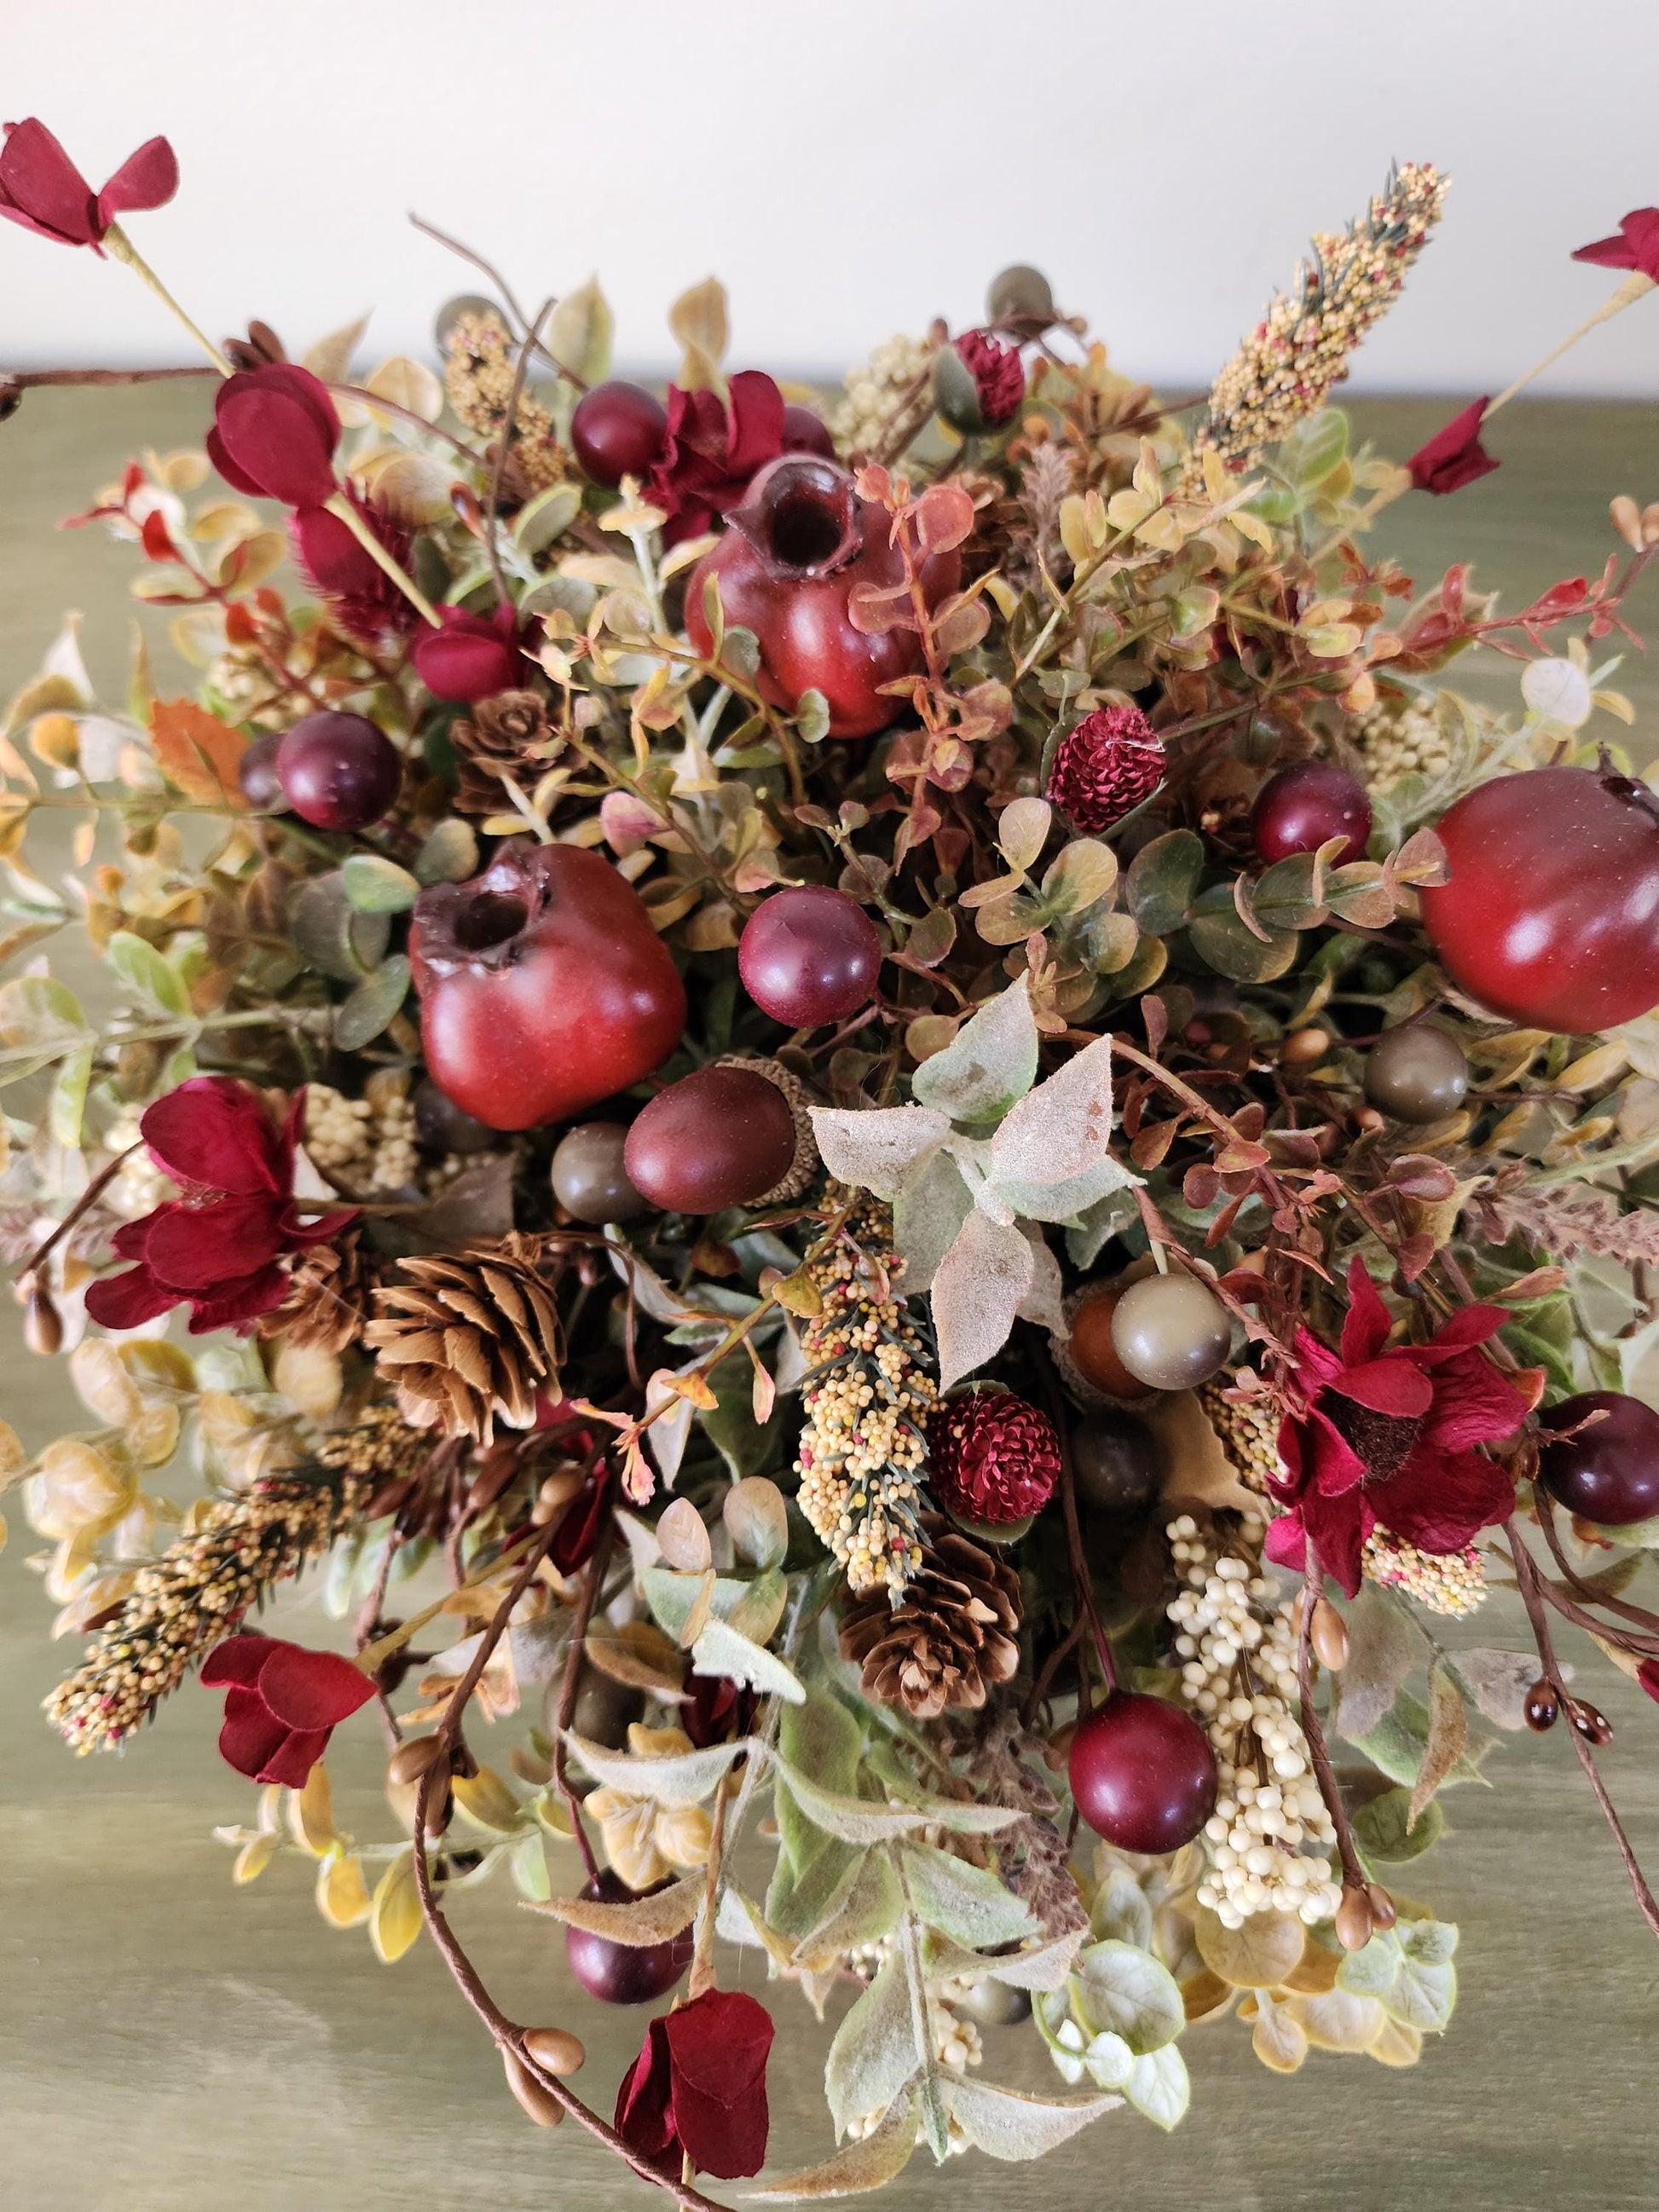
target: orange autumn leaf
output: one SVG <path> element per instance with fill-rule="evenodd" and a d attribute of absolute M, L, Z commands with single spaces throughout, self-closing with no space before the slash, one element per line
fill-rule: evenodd
<path fill-rule="evenodd" d="M 150 726 L 154 757 L 171 783 L 189 799 L 206 805 L 245 810 L 247 803 L 240 786 L 240 763 L 248 741 L 240 733 L 191 700 L 156 701 L 151 710 Z"/>

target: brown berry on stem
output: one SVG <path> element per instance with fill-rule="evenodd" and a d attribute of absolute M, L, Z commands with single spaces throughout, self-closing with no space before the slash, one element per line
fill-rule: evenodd
<path fill-rule="evenodd" d="M 1528 1691 L 1524 1705 L 1524 1716 L 1528 1727 L 1536 1733 L 1545 1733 L 1556 1723 L 1559 1712 L 1559 1701 L 1554 1686 L 1545 1677 L 1540 1677 Z"/>
<path fill-rule="evenodd" d="M 1224 1363 L 1231 1349 L 1232 1322 L 1225 1308 L 1204 1283 L 1185 1272 L 1146 1276 L 1125 1290 L 1112 1319 L 1112 1338 L 1118 1357 L 1131 1375 L 1154 1389 L 1169 1391 L 1193 1389 L 1210 1378 Z"/>
<path fill-rule="evenodd" d="M 1073 1313 L 1069 1346 L 1072 1358 L 1086 1382 L 1108 1396 L 1133 1401 L 1152 1395 L 1149 1386 L 1130 1373 L 1119 1356 L 1113 1338 L 1113 1318 L 1124 1289 L 1120 1285 L 1104 1285 L 1084 1293 Z"/>
<path fill-rule="evenodd" d="M 1354 1952 L 1363 1949 L 1370 1941 L 1376 1924 L 1374 1910 L 1366 1888 L 1355 1885 L 1346 1885 L 1334 1922 L 1339 1942 L 1346 1951 Z"/>

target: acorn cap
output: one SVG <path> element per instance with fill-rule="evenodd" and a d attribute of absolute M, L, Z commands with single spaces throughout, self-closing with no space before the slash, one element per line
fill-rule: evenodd
<path fill-rule="evenodd" d="M 821 1172 L 821 1163 L 811 1121 L 808 1095 L 799 1077 L 778 1059 L 731 1053 L 711 1064 L 741 1067 L 773 1083 L 782 1094 L 790 1109 L 795 1136 L 795 1151 L 789 1170 L 781 1181 L 749 1203 L 755 1207 L 787 1203 L 802 1196 Z"/>

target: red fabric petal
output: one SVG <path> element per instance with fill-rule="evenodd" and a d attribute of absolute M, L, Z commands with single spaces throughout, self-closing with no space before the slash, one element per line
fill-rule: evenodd
<path fill-rule="evenodd" d="M 1328 1496 L 1339 1496 L 1358 1486 L 1366 1479 L 1365 1463 L 1326 1415 L 1316 1409 L 1304 1426 L 1303 1437 L 1305 1487 Z"/>
<path fill-rule="evenodd" d="M 1413 1347 L 1413 1355 L 1423 1364 L 1431 1366 L 1486 1342 L 1512 1317 L 1506 1310 L 1494 1305 L 1476 1304 L 1462 1308 L 1452 1315 L 1428 1345 Z"/>
<path fill-rule="evenodd" d="M 1438 1368 L 1434 1374 L 1434 1405 L 1419 1437 L 1419 1443 L 1445 1450 L 1460 1450 L 1511 1436 L 1525 1417 L 1527 1401 L 1496 1369 L 1477 1352 L 1468 1352 Z"/>
<path fill-rule="evenodd" d="M 1481 1528 L 1504 1522 L 1514 1508 L 1514 1485 L 1504 1466 L 1476 1452 L 1440 1452 L 1419 1446 L 1386 1483 L 1374 1486 L 1370 1494 L 1378 1519 L 1395 1534 L 1426 1553 L 1439 1554 L 1462 1549 Z"/>
<path fill-rule="evenodd" d="M 271 1712 L 289 1727 L 300 1731 L 326 1730 L 352 1715 L 374 1695 L 374 1686 L 368 1674 L 338 1654 L 309 1650 L 284 1641 L 270 1654 L 258 1676 L 258 1692 Z"/>
<path fill-rule="evenodd" d="M 242 475 L 264 495 L 300 509 L 323 506 L 337 491 L 332 459 L 340 427 L 324 386 L 307 372 L 291 364 L 278 364 L 234 375 L 220 386 L 216 397 L 216 423 L 220 447 Z"/>
<path fill-rule="evenodd" d="M 273 1778 L 267 1771 L 274 1760 L 280 1759 L 292 1733 L 270 1714 L 254 1689 L 232 1686 L 228 1693 L 224 1719 L 217 1741 L 221 1754 L 233 1768 L 253 1780 Z"/>
<path fill-rule="evenodd" d="M 1638 1667 L 1637 1679 L 1643 1690 L 1651 1698 L 1659 1703 L 1659 1661 L 1650 1658 L 1643 1661 Z"/>
<path fill-rule="evenodd" d="M 216 427 L 207 431 L 204 441 L 208 459 L 214 468 L 230 486 L 247 496 L 259 498 L 265 496 L 264 487 L 236 463 L 228 449 Z"/>
<path fill-rule="evenodd" d="M 332 1241 L 359 1218 L 360 1208 L 344 1209 L 308 1218 L 300 1214 L 295 1206 L 284 1208 L 278 1221 L 285 1241 L 290 1246 L 305 1246 Z"/>
<path fill-rule="evenodd" d="M 40 234 L 70 245 L 90 245 L 102 235 L 94 193 L 57 137 L 35 118 L 7 127 L 3 148 L 0 148 L 0 212 Z"/>
<path fill-rule="evenodd" d="M 1305 1495 L 1300 1509 L 1304 1529 L 1316 1551 L 1320 1569 L 1332 1576 L 1351 1598 L 1358 1595 L 1361 1581 L 1364 1542 L 1376 1518 L 1363 1492 L 1352 1487 L 1338 1496 L 1326 1496 L 1313 1489 Z"/>
<path fill-rule="evenodd" d="M 462 610 L 441 609 L 442 627 L 435 630 L 428 626 L 414 641 L 410 658 L 422 683 L 434 696 L 451 702 L 474 703 L 517 684 L 523 659 L 514 630 Z"/>
<path fill-rule="evenodd" d="M 122 213 L 156 209 L 172 199 L 179 186 L 179 169 L 175 154 L 166 137 L 156 136 L 142 144 L 106 181 L 96 201 L 101 235 Z"/>
<path fill-rule="evenodd" d="M 289 1279 L 284 1268 L 274 1264 L 259 1272 L 217 1287 L 210 1296 L 198 1296 L 191 1299 L 191 1334 L 200 1335 L 222 1328 L 234 1328 L 245 1334 L 254 1320 L 280 1305 L 287 1295 Z"/>
<path fill-rule="evenodd" d="M 145 1262 L 160 1281 L 183 1291 L 206 1291 L 266 1270 L 285 1248 L 277 1210 L 268 1198 L 217 1198 L 200 1205 L 174 1205 L 151 1215 L 145 1248 Z"/>
<path fill-rule="evenodd" d="M 1410 1358 L 1395 1353 L 1358 1365 L 1346 1367 L 1329 1386 L 1330 1389 L 1379 1413 L 1409 1419 L 1427 1413 L 1433 1399 L 1433 1385 Z"/>
<path fill-rule="evenodd" d="M 183 1293 L 160 1284 L 148 1268 L 141 1265 L 118 1275 L 105 1278 L 88 1285 L 84 1302 L 88 1316 L 100 1326 L 114 1331 L 137 1328 L 180 1303 Z"/>
<path fill-rule="evenodd" d="M 329 1739 L 328 1729 L 314 1732 L 286 1731 L 281 1742 L 266 1759 L 254 1778 L 262 1783 L 279 1783 L 296 1790 L 303 1788 L 314 1765 L 325 1752 Z"/>
<path fill-rule="evenodd" d="M 782 447 L 785 404 L 780 388 L 770 376 L 761 371 L 739 371 L 728 380 L 728 428 L 726 474 L 747 482 L 765 462 L 777 457 Z"/>
<path fill-rule="evenodd" d="M 1407 465 L 1415 488 L 1438 495 L 1447 495 L 1495 471 L 1500 465 L 1480 444 L 1480 432 L 1489 399 L 1484 397 L 1471 403 L 1407 459 Z"/>
<path fill-rule="evenodd" d="M 639 2055 L 620 2086 L 614 2117 L 614 2127 L 630 2148 L 653 2163 L 665 2162 L 668 2154 L 678 2150 L 671 2111 L 672 2070 L 664 2019 L 652 2021 Z"/>
<path fill-rule="evenodd" d="M 1322 1386 L 1333 1381 L 1341 1371 L 1341 1358 L 1304 1328 L 1298 1328 L 1296 1339 L 1296 1359 L 1299 1377 L 1305 1389 L 1310 1381 L 1316 1385 Z"/>
<path fill-rule="evenodd" d="M 770 2014 L 757 2000 L 743 1992 L 713 1990 L 672 2013 L 665 2024 L 672 2069 L 672 2112 L 675 2132 L 696 2169 L 722 2179 L 758 2173 L 765 2158 L 769 2124 L 765 2075 L 774 2030 Z"/>
<path fill-rule="evenodd" d="M 254 1687 L 264 1664 L 282 1644 L 282 1640 L 251 1632 L 227 1637 L 212 1649 L 203 1662 L 198 1678 L 203 1686 L 211 1687 L 235 1685 L 246 1688 Z"/>
<path fill-rule="evenodd" d="M 1576 250 L 1571 258 L 1578 261 L 1640 272 L 1659 283 L 1659 208 L 1648 207 L 1630 211 L 1621 220 L 1620 234 Z"/>
<path fill-rule="evenodd" d="M 381 573 L 374 561 L 344 521 L 324 507 L 295 513 L 290 520 L 289 533 L 296 562 L 315 591 L 324 597 L 372 592 L 378 588 Z"/>
<path fill-rule="evenodd" d="M 1264 1555 L 1271 1563 L 1300 1572 L 1304 1569 L 1306 1554 L 1305 1537 L 1299 1511 L 1291 1510 L 1270 1522 L 1264 1541 Z"/>
<path fill-rule="evenodd" d="M 262 1101 L 248 1085 L 228 1077 L 191 1077 L 145 1110 L 139 1127 L 154 1160 L 173 1180 L 239 1195 L 264 1192 L 287 1196 L 291 1181 L 283 1176 L 279 1140 Z"/>
<path fill-rule="evenodd" d="M 1341 1354 L 1344 1365 L 1357 1366 L 1376 1359 L 1387 1343 L 1392 1326 L 1391 1318 L 1370 1274 L 1357 1255 L 1351 1262 L 1347 1278 L 1349 1304 L 1342 1331 Z"/>

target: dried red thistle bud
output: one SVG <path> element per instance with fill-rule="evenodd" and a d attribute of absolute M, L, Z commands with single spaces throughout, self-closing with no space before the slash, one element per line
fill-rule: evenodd
<path fill-rule="evenodd" d="M 929 1484 L 935 1497 L 956 1518 L 995 1525 L 1021 1521 L 1040 1511 L 1053 1494 L 1060 1474 L 1060 1449 L 1054 1429 L 1045 1414 L 1009 1390 L 996 1389 L 968 1391 L 939 1402 L 928 1419 Z"/>
<path fill-rule="evenodd" d="M 1449 494 L 1495 471 L 1501 465 L 1481 447 L 1480 433 L 1489 400 L 1484 397 L 1471 403 L 1407 459 L 1406 465 L 1415 488 L 1439 496 Z"/>
<path fill-rule="evenodd" d="M 327 1745 L 332 1729 L 374 1696 L 374 1683 L 367 1674 L 338 1654 L 311 1650 L 284 1640 L 249 1634 L 231 1636 L 210 1651 L 199 1674 L 203 1686 L 228 1690 L 225 1717 L 219 1740 L 220 1753 L 234 1769 L 257 1781 L 301 1789 Z"/>
<path fill-rule="evenodd" d="M 222 477 L 236 489 L 250 496 L 269 498 L 299 510 L 325 507 L 337 491 L 333 460 L 342 425 L 324 383 L 298 364 L 283 362 L 237 373 L 220 385 L 215 397 L 215 426 L 205 439 L 208 456 Z"/>
<path fill-rule="evenodd" d="M 53 134 L 33 118 L 4 127 L 4 144 L 0 149 L 0 216 L 53 241 L 98 250 L 121 214 L 158 208 L 173 197 L 179 181 L 176 158 L 167 139 L 157 136 L 143 144 L 95 193 Z"/>
<path fill-rule="evenodd" d="M 408 599 L 340 516 L 323 507 L 297 511 L 290 522 L 289 537 L 296 567 L 318 595 L 325 599 L 338 624 L 352 636 L 376 647 L 407 634 L 419 618 Z M 406 566 L 410 547 L 410 533 L 396 523 L 386 508 L 349 490 L 346 495 L 376 538 L 400 567 Z"/>
<path fill-rule="evenodd" d="M 1083 718 L 1058 745 L 1044 793 L 1079 831 L 1091 835 L 1111 826 L 1150 797 L 1164 779 L 1166 765 L 1165 747 L 1138 707 L 1119 706 L 1097 709 Z"/>
<path fill-rule="evenodd" d="M 982 331 L 970 330 L 955 341 L 956 350 L 972 376 L 978 396 L 980 411 L 986 427 L 996 428 L 1010 421 L 1018 411 L 1025 392 L 1025 374 L 1018 348 L 1002 343 Z"/>

